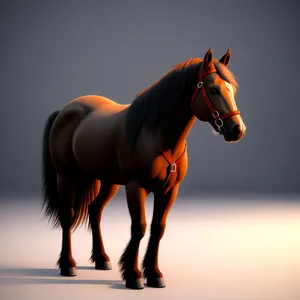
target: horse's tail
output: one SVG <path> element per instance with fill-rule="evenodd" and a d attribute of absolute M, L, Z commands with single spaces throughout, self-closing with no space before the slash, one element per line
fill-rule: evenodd
<path fill-rule="evenodd" d="M 46 217 L 48 217 L 50 222 L 52 221 L 54 227 L 58 227 L 60 223 L 59 222 L 59 197 L 57 185 L 57 175 L 54 166 L 53 167 L 49 146 L 49 138 L 51 129 L 54 122 L 60 111 L 54 111 L 48 118 L 46 122 L 43 135 L 42 164 L 42 179 L 43 201 L 43 207 Z"/>
<path fill-rule="evenodd" d="M 49 146 L 49 137 L 52 126 L 59 112 L 60 111 L 54 111 L 48 118 L 44 129 L 43 140 L 42 174 L 43 198 L 43 207 L 45 215 L 53 226 L 54 229 L 60 226 L 59 212 L 60 204 L 60 199 L 57 184 L 57 174 L 52 162 Z M 74 200 L 73 211 L 74 212 L 72 226 L 73 231 L 79 226 L 83 224 L 87 225 L 88 217 L 88 209 L 90 204 L 99 192 L 100 188 L 99 181 L 96 180 L 87 176 L 83 176 L 79 178 L 79 183 L 76 190 L 76 195 Z"/>

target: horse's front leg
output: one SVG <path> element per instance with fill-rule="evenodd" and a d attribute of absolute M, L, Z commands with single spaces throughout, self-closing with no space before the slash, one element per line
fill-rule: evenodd
<path fill-rule="evenodd" d="M 153 287 L 162 288 L 166 286 L 164 280 L 163 275 L 159 269 L 158 264 L 158 259 L 159 245 L 160 241 L 163 236 L 166 226 L 167 216 L 172 206 L 176 199 L 179 187 L 179 183 L 166 194 L 164 195 L 162 191 L 154 194 L 154 205 L 153 216 L 151 225 L 150 238 L 148 244 L 147 250 L 144 259 L 143 264 L 144 274 L 143 274 L 147 281 L 147 286 Z"/>
<path fill-rule="evenodd" d="M 143 289 L 144 285 L 142 275 L 138 267 L 138 254 L 140 242 L 144 235 L 146 230 L 145 202 L 146 198 L 148 194 L 137 182 L 133 181 L 126 185 L 126 190 L 127 202 L 131 218 L 131 238 L 119 262 L 121 269 L 122 273 L 122 277 L 126 282 L 126 287 L 133 289 Z"/>

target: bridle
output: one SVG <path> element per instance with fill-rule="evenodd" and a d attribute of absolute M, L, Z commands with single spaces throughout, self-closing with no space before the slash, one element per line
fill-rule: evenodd
<path fill-rule="evenodd" d="M 193 109 L 194 102 L 198 95 L 199 91 L 201 91 L 204 99 L 213 116 L 215 124 L 220 132 L 221 132 L 221 128 L 223 125 L 223 120 L 230 118 L 232 116 L 240 114 L 240 110 L 235 110 L 223 115 L 220 115 L 220 114 L 213 106 L 208 96 L 204 85 L 203 82 L 204 77 L 205 77 L 213 73 L 217 73 L 217 70 L 214 68 L 210 68 L 209 70 L 203 73 L 199 73 L 199 77 L 197 85 L 197 87 L 194 92 L 191 99 L 191 108 Z"/>
<path fill-rule="evenodd" d="M 215 124 L 220 132 L 221 132 L 221 128 L 223 125 L 223 120 L 230 118 L 232 116 L 240 114 L 240 110 L 235 110 L 223 115 L 220 115 L 220 114 L 213 106 L 208 96 L 204 85 L 203 82 L 204 77 L 205 77 L 213 73 L 217 73 L 217 70 L 214 68 L 210 68 L 209 70 L 203 73 L 199 73 L 199 76 L 197 86 L 192 96 L 190 105 L 193 111 L 193 105 L 198 95 L 199 91 L 201 91 L 204 99 L 207 105 L 210 110 L 215 121 Z M 171 174 L 177 172 L 177 165 L 179 162 L 181 158 L 183 158 L 184 154 L 186 151 L 187 147 L 187 143 L 185 141 L 185 147 L 183 152 L 179 158 L 175 161 L 172 163 L 170 159 L 168 159 L 166 152 L 160 151 L 162 155 L 169 164 L 170 168 L 166 177 L 163 187 L 166 185 L 170 178 Z"/>

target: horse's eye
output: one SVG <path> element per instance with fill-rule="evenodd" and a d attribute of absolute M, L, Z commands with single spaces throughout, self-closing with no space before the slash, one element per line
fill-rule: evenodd
<path fill-rule="evenodd" d="M 209 92 L 211 93 L 209 94 L 215 95 L 220 94 L 219 90 L 216 88 L 210 88 Z"/>

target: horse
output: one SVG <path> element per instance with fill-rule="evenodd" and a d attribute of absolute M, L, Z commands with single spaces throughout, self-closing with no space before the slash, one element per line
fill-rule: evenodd
<path fill-rule="evenodd" d="M 143 289 L 145 285 L 160 289 L 167 285 L 158 264 L 159 245 L 165 231 L 168 214 L 177 197 L 178 190 L 188 170 L 187 137 L 196 119 L 210 124 L 213 131 L 224 138 L 225 142 L 237 144 L 245 135 L 246 127 L 236 106 L 235 97 L 238 85 L 234 75 L 227 67 L 231 56 L 230 49 L 219 60 L 212 57 L 212 51 L 210 47 L 203 59 L 197 57 L 189 59 L 175 66 L 159 80 L 137 95 L 131 104 L 120 104 L 103 96 L 87 95 L 70 100 L 61 110 L 54 111 L 45 122 L 43 137 L 42 163 L 43 212 L 54 228 L 62 228 L 62 242 L 60 255 L 57 263 L 61 276 L 77 276 L 76 264 L 72 255 L 71 234 L 79 225 L 86 224 L 92 233 L 92 247 L 91 260 L 97 270 L 111 270 L 111 261 L 104 248 L 100 225 L 103 210 L 107 204 L 115 195 L 121 185 L 125 186 L 127 203 L 131 221 L 131 237 L 119 261 L 120 273 L 128 289 Z M 150 192 L 154 194 L 154 207 L 149 239 L 141 270 L 138 265 L 139 244 L 146 231 L 145 202 Z"/>

